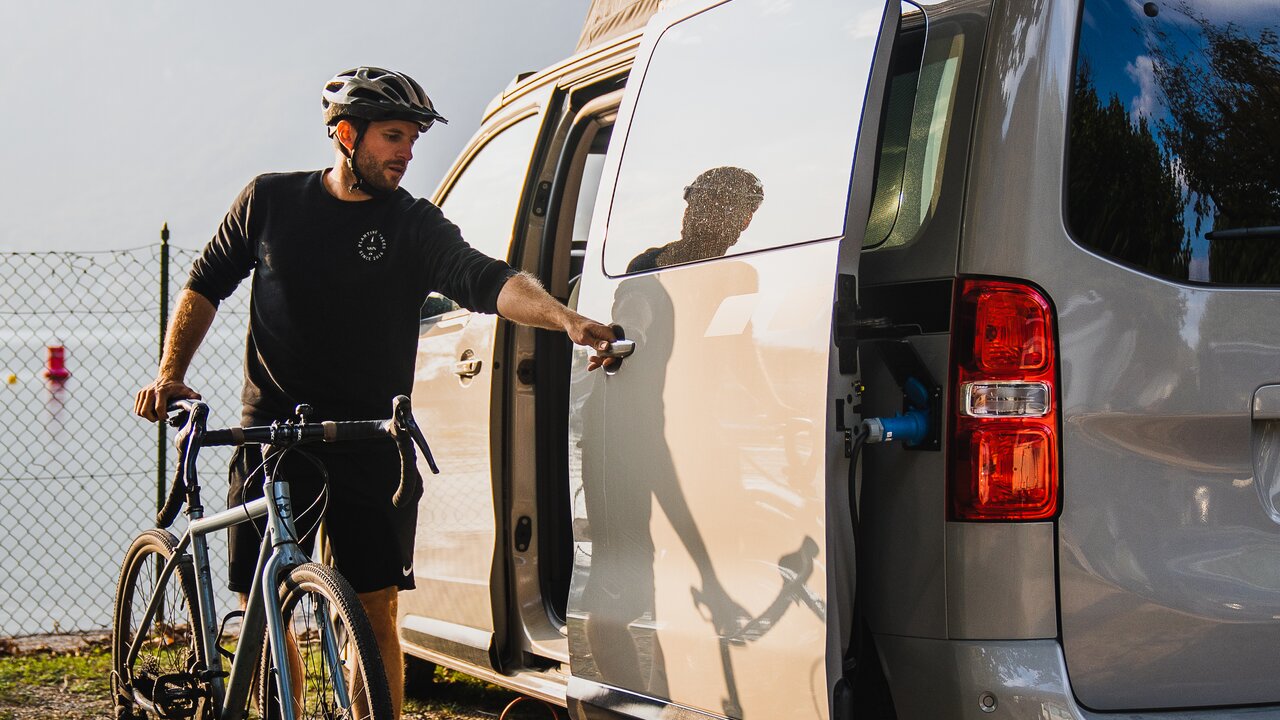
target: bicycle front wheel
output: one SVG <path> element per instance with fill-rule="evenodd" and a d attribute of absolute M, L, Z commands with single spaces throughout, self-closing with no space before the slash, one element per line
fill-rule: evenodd
<path fill-rule="evenodd" d="M 198 615 L 196 611 L 194 574 L 189 562 L 180 562 L 164 583 L 160 582 L 162 569 L 174 553 L 177 543 L 173 535 L 165 530 L 153 529 L 138 535 L 126 553 L 116 591 L 112 639 L 112 684 L 116 717 L 122 720 L 171 717 L 192 717 L 207 689 L 196 674 L 205 668 Z M 144 625 L 145 614 L 154 595 L 160 598 L 154 617 Z M 136 653 L 131 661 L 128 657 L 136 644 Z"/>
<path fill-rule="evenodd" d="M 330 567 L 316 563 L 307 563 L 292 569 L 279 588 L 284 627 L 288 630 L 288 669 L 296 715 L 299 720 L 342 717 L 357 720 L 391 720 L 392 706 L 387 679 L 372 629 L 357 596 L 345 579 Z M 274 709 L 279 697 L 278 680 L 281 673 L 268 651 L 265 674 L 260 685 L 263 694 L 262 707 Z"/>

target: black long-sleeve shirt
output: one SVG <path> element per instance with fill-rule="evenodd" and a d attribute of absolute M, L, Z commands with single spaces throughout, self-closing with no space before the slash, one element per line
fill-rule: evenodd
<path fill-rule="evenodd" d="M 259 424 L 290 417 L 297 403 L 311 404 L 317 420 L 369 419 L 388 416 L 391 397 L 412 391 L 420 306 L 429 292 L 438 291 L 473 311 L 496 313 L 498 293 L 514 269 L 471 248 L 436 206 L 401 189 L 387 197 L 360 202 L 336 200 L 323 186 L 323 171 L 260 175 L 243 190 L 193 267 L 186 287 L 219 304 L 253 271 L 242 397 L 244 423 Z"/>

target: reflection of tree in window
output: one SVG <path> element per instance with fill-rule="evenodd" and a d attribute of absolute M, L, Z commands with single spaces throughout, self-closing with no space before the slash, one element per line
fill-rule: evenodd
<path fill-rule="evenodd" d="M 1083 58 L 1076 79 L 1073 101 L 1068 185 L 1069 223 L 1077 239 L 1112 256 L 1164 275 L 1186 279 L 1191 252 L 1184 235 L 1182 220 L 1184 207 L 1168 154 L 1160 149 L 1144 117 L 1132 126 L 1129 113 L 1115 94 L 1103 105 L 1093 84 L 1088 60 Z"/>
<path fill-rule="evenodd" d="M 1188 47 L 1186 21 L 1155 26 L 1151 48 L 1155 77 L 1166 100 L 1170 118 L 1159 121 L 1161 138 L 1178 160 L 1199 232 L 1201 221 L 1211 218 L 1213 230 L 1280 226 L 1280 43 L 1275 26 L 1258 28 L 1254 36 L 1235 23 L 1213 23 L 1183 2 L 1173 6 L 1202 36 Z M 1254 240 L 1236 239 L 1216 240 L 1210 244 L 1209 271 L 1213 281 L 1229 283 L 1280 283 L 1280 253 L 1275 238 Z"/>
<path fill-rule="evenodd" d="M 636 272 L 709 258 L 724 256 L 747 228 L 764 199 L 762 182 L 752 173 L 739 167 L 721 166 L 706 171 L 698 175 L 690 185 L 684 188 L 685 211 L 683 215 L 680 239 L 661 246 L 649 248 L 631 260 L 626 272 Z"/>

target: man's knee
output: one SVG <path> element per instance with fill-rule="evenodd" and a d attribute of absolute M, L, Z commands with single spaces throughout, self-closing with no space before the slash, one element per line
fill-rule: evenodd
<path fill-rule="evenodd" d="M 376 632 L 382 626 L 390 625 L 394 628 L 398 605 L 398 588 L 393 586 L 370 592 L 356 594 Z"/>

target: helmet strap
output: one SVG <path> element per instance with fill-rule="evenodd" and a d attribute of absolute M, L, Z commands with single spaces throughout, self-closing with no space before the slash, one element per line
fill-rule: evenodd
<path fill-rule="evenodd" d="M 354 180 L 348 188 L 353 192 L 363 192 L 375 198 L 387 196 L 391 193 L 376 187 L 370 183 L 363 176 L 357 168 L 355 160 L 355 155 L 363 139 L 364 131 L 353 123 L 352 126 L 356 133 L 356 137 L 350 150 L 339 141 L 339 146 L 341 147 L 346 158 L 346 163 Z"/>

